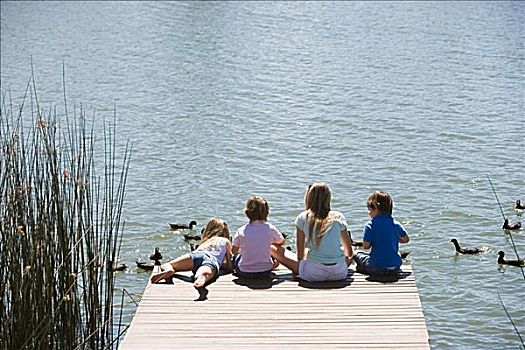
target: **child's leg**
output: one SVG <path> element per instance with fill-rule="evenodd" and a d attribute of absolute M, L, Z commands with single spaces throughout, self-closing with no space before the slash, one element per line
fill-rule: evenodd
<path fill-rule="evenodd" d="M 210 266 L 206 265 L 202 265 L 202 266 L 198 268 L 195 274 L 195 278 L 194 287 L 196 288 L 200 288 L 202 287 L 209 281 L 213 278 L 215 273 L 214 269 Z"/>
<path fill-rule="evenodd" d="M 299 263 L 295 254 L 287 250 L 281 246 L 271 245 L 271 255 L 274 259 L 288 268 L 296 275 L 300 274 L 299 273 Z"/>
<path fill-rule="evenodd" d="M 181 271 L 191 271 L 193 268 L 193 264 L 191 256 L 189 254 L 185 254 L 171 261 L 167 264 L 163 264 L 161 267 L 161 272 L 152 275 L 150 279 L 151 283 L 155 283 L 161 280 L 172 277 L 176 272 Z"/>
<path fill-rule="evenodd" d="M 353 259 L 356 263 L 356 271 L 360 273 L 366 273 L 367 267 L 368 265 L 369 267 L 369 261 L 370 257 L 368 253 L 362 252 L 356 252 L 353 257 Z"/>
<path fill-rule="evenodd" d="M 400 270 L 396 269 L 389 269 L 379 266 L 371 265 L 369 261 L 370 257 L 368 253 L 362 252 L 358 252 L 354 254 L 353 258 L 357 265 L 356 267 L 356 271 L 363 274 L 371 275 L 375 275 L 396 274 Z"/>

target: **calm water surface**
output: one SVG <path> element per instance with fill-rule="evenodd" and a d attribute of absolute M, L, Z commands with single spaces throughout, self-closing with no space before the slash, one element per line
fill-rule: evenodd
<path fill-rule="evenodd" d="M 1 90 L 10 89 L 14 100 L 21 97 L 29 76 L 31 56 L 42 103 L 62 103 L 62 61 L 66 66 L 68 96 L 71 104 L 85 104 L 100 118 L 111 117 L 114 102 L 117 106 L 119 137 L 134 143 L 124 214 L 126 224 L 120 260 L 131 267 L 137 259 L 146 259 L 157 245 L 170 259 L 188 250 L 181 233 L 169 231 L 168 223 L 197 220 L 199 229 L 211 216 L 221 216 L 234 228 L 244 224 L 243 204 L 252 193 L 264 196 L 272 203 L 271 221 L 286 234 L 294 231 L 293 219 L 301 210 L 305 186 L 312 181 L 326 181 L 333 190 L 333 207 L 345 213 L 354 236 L 360 239 L 367 216 L 365 201 L 369 193 L 377 188 L 391 192 L 396 203 L 394 215 L 404 223 L 412 238 L 409 248 L 433 349 L 518 349 L 519 340 L 497 299 L 498 290 L 521 334 L 525 336 L 524 279 L 519 268 L 499 268 L 495 256 L 500 249 L 513 256 L 510 237 L 501 230 L 501 215 L 485 175 L 490 174 L 506 215 L 514 219 L 513 202 L 519 198 L 525 201 L 524 34 L 525 3 L 521 2 L 188 2 L 1 2 Z M 149 274 L 132 268 L 116 277 L 118 285 L 140 298 Z M 478 256 L 456 256 L 449 240 L 453 237 L 471 246 L 487 246 L 488 252 Z M 525 256 L 525 232 L 513 234 L 520 255 Z M 136 307 L 130 302 L 123 308 L 129 323 Z"/>

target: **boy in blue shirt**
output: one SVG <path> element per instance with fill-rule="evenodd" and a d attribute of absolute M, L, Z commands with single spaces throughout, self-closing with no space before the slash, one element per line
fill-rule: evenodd
<path fill-rule="evenodd" d="M 409 243 L 409 237 L 401 224 L 392 217 L 393 200 L 389 193 L 380 191 L 376 191 L 367 198 L 367 206 L 371 220 L 367 222 L 364 229 L 363 247 L 365 249 L 371 248 L 370 253 L 362 252 L 356 252 L 353 258 L 357 265 L 357 272 L 370 275 L 379 275 L 398 274 L 402 262 L 399 253 L 399 243 Z"/>

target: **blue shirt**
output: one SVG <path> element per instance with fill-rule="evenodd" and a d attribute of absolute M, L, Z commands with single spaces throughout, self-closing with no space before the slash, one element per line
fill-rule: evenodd
<path fill-rule="evenodd" d="M 398 252 L 399 248 L 399 238 L 407 235 L 407 233 L 401 224 L 389 215 L 378 215 L 365 225 L 363 240 L 369 242 L 371 245 L 370 260 L 369 259 L 370 265 L 373 265 L 388 268 L 397 268 L 401 266 L 401 258 Z"/>
<path fill-rule="evenodd" d="M 305 244 L 308 249 L 307 259 L 319 263 L 337 263 L 345 260 L 344 257 L 344 253 L 341 247 L 340 235 L 343 230 L 347 229 L 347 225 L 345 217 L 340 212 L 334 211 L 330 211 L 328 218 L 328 226 L 318 246 L 315 243 L 315 237 L 311 242 L 309 239 L 309 224 L 307 220 L 307 215 L 308 211 L 303 211 L 296 219 L 295 223 L 297 228 L 298 228 L 305 233 Z"/>

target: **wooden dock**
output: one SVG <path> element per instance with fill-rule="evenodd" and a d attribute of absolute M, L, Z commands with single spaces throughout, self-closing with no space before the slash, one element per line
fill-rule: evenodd
<path fill-rule="evenodd" d="M 351 265 L 347 280 L 339 282 L 311 283 L 294 280 L 290 271 L 284 268 L 276 271 L 274 279 L 248 281 L 230 274 L 221 276 L 218 280 L 207 287 L 207 300 L 195 290 L 186 274 L 173 279 L 173 284 L 148 284 L 132 322 L 119 348 L 123 350 L 138 349 L 316 349 L 332 348 L 369 349 L 429 349 L 428 334 L 411 265 L 403 265 L 399 279 L 388 281 L 372 281 L 366 276 L 355 272 Z"/>

